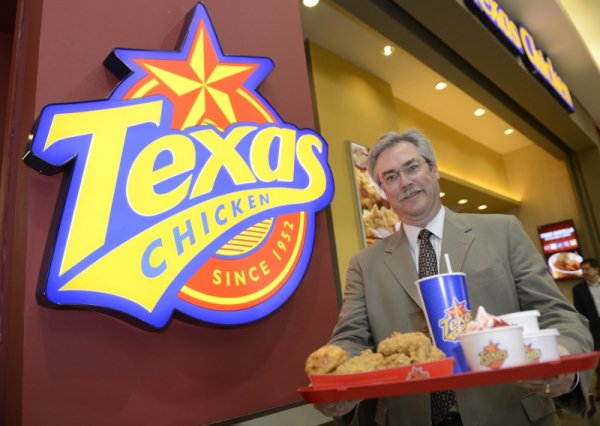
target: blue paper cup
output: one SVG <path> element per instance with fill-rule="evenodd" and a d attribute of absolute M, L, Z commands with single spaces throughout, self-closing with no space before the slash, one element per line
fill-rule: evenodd
<path fill-rule="evenodd" d="M 470 369 L 467 362 L 458 337 L 472 318 L 471 309 L 467 291 L 466 278 L 465 273 L 447 273 L 427 277 L 417 280 L 416 284 L 422 301 L 431 337 L 436 347 L 445 353 L 447 357 L 453 357 L 457 360 L 454 365 L 454 372 L 468 372 Z"/>

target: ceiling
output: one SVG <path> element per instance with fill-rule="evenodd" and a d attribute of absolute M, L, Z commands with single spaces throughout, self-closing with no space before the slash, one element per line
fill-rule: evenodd
<path fill-rule="evenodd" d="M 433 85 L 444 78 L 398 47 L 394 55 L 385 58 L 378 52 L 387 41 L 381 35 L 350 16 L 329 0 L 322 0 L 314 9 L 300 6 L 305 36 L 349 61 L 389 82 L 396 97 L 423 111 L 474 140 L 501 154 L 508 153 L 533 143 L 517 131 L 509 136 L 504 135 L 504 130 L 511 126 L 490 111 L 480 118 L 474 118 L 472 112 L 481 104 L 452 85 L 443 91 L 433 91 Z M 596 23 L 600 15 L 600 0 L 500 0 L 501 5 L 514 20 L 526 26 L 535 37 L 537 45 L 552 58 L 555 67 L 568 85 L 572 93 L 590 114 L 596 124 L 600 128 L 600 27 Z M 444 203 L 456 210 L 474 211 L 477 205 L 486 203 L 489 207 L 487 211 L 506 211 L 519 204 L 480 188 L 442 176 L 442 187 L 447 194 Z M 4 0 L 0 9 L 0 32 L 13 34 L 18 0 Z M 467 198 L 471 200 L 466 206 L 457 206 L 456 201 L 461 198 Z"/>
<path fill-rule="evenodd" d="M 386 57 L 381 54 L 382 47 L 389 43 L 385 37 L 361 22 L 330 0 L 321 0 L 317 6 L 310 8 L 302 6 L 303 1 L 299 0 L 305 38 L 313 41 L 390 84 L 395 97 L 407 103 L 492 150 L 501 154 L 506 154 L 532 144 L 529 139 L 517 131 L 508 136 L 504 134 L 505 129 L 513 127 L 472 97 L 451 84 L 443 91 L 434 90 L 434 85 L 445 78 L 396 45 L 393 55 Z M 534 35 L 537 46 L 552 58 L 554 67 L 567 84 L 572 93 L 588 112 L 600 129 L 600 77 L 598 62 L 591 53 L 594 51 L 600 59 L 600 31 L 596 23 L 600 15 L 600 0 L 498 0 L 511 18 L 526 27 Z M 441 185 L 447 195 L 444 203 L 455 210 L 470 212 L 477 211 L 476 206 L 487 203 L 489 212 L 506 211 L 515 207 L 519 204 L 480 188 L 442 176 Z M 479 107 L 484 107 L 487 113 L 480 117 L 475 117 L 472 112 Z M 462 197 L 471 201 L 463 207 L 454 203 Z"/>

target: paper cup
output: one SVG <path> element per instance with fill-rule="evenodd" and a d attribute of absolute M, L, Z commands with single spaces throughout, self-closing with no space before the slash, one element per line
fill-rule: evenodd
<path fill-rule="evenodd" d="M 523 334 L 523 328 L 520 326 L 502 326 L 464 334 L 460 336 L 460 341 L 469 365 L 472 371 L 491 371 L 514 366 L 522 365 L 527 363 L 525 354 Z"/>
<path fill-rule="evenodd" d="M 557 337 L 560 334 L 556 328 L 552 328 L 529 332 L 524 332 L 525 355 L 528 363 L 537 363 L 560 359 L 560 355 L 558 350 Z"/>
<path fill-rule="evenodd" d="M 416 284 L 422 301 L 429 329 L 434 345 L 442 351 L 447 357 L 455 357 L 454 372 L 470 372 L 469 366 L 466 360 L 458 337 L 472 318 L 470 304 L 467 291 L 466 278 L 465 273 L 448 273 L 431 276 L 417 280 Z"/>
<path fill-rule="evenodd" d="M 511 325 L 523 326 L 524 333 L 528 333 L 540 330 L 539 329 L 538 320 L 537 318 L 540 316 L 540 312 L 536 310 L 527 310 L 529 311 L 516 312 L 499 316 L 500 319 L 502 319 Z"/>

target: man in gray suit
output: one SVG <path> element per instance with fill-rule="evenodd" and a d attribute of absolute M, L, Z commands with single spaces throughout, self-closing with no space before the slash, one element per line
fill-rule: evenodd
<path fill-rule="evenodd" d="M 417 131 L 412 130 L 401 134 L 392 132 L 383 136 L 371 151 L 368 166 L 369 174 L 385 193 L 388 201 L 403 223 L 401 229 L 393 235 L 358 253 L 351 259 L 347 273 L 344 303 L 330 342 L 343 348 L 352 356 L 367 348 L 375 349 L 380 341 L 395 331 L 403 332 L 428 331 L 416 285 L 419 251 L 418 234 L 425 227 L 433 234 L 430 239 L 437 256 L 439 273 L 447 272 L 445 262 L 439 262 L 441 255 L 447 253 L 454 271 L 466 273 L 471 309 L 475 313 L 480 305 L 494 315 L 526 310 L 540 310 L 539 324 L 541 328 L 553 327 L 559 330 L 559 349 L 562 355 L 591 351 L 593 347 L 586 320 L 570 305 L 547 272 L 545 263 L 517 220 L 511 215 L 494 215 L 458 214 L 442 206 L 439 194 L 439 174 L 434 153 L 428 140 Z M 559 425 L 552 398 L 565 394 L 580 412 L 585 411 L 585 400 L 581 388 L 588 389 L 590 374 L 566 374 L 566 375 L 506 384 L 456 390 L 451 411 L 440 425 Z M 379 399 L 375 419 L 375 424 L 423 426 L 432 424 L 429 393 Z M 356 400 L 316 406 L 327 415 L 342 416 L 337 422 L 346 422 L 354 416 Z"/>

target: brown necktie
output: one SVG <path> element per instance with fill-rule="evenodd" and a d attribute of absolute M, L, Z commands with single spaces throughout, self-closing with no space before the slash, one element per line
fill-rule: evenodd
<path fill-rule="evenodd" d="M 418 261 L 419 267 L 419 278 L 423 278 L 429 276 L 437 274 L 437 258 L 430 239 L 432 233 L 426 229 L 422 229 L 419 234 L 419 257 Z M 431 402 L 432 424 L 435 425 L 443 420 L 456 403 L 455 392 L 451 390 L 445 391 L 431 392 Z"/>

